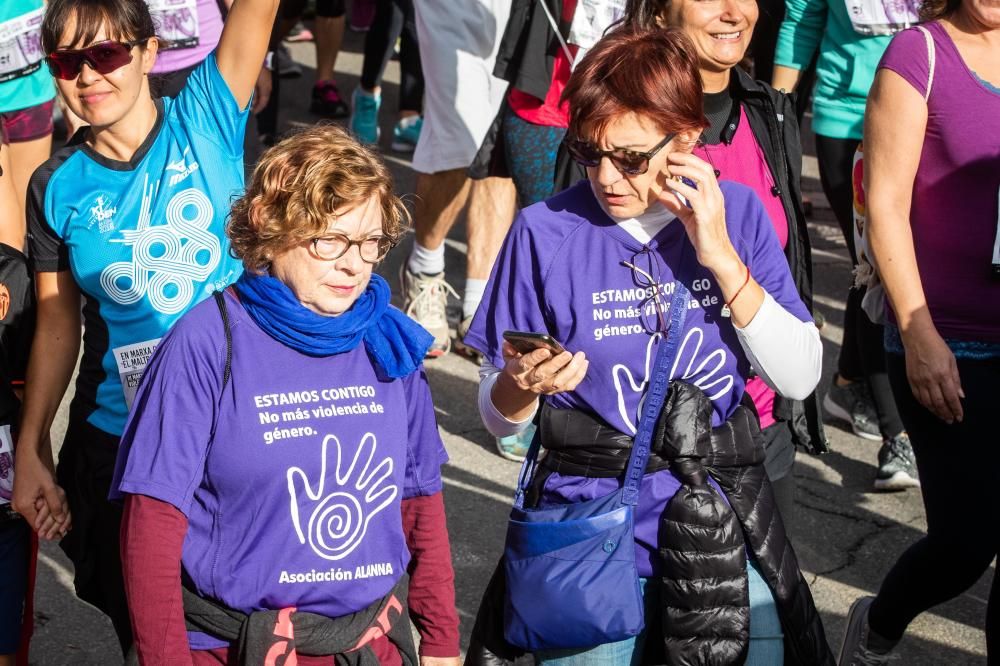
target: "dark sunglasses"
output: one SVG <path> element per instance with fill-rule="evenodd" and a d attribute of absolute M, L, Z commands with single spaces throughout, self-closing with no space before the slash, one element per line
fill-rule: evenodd
<path fill-rule="evenodd" d="M 641 152 L 622 149 L 606 150 L 601 150 L 589 142 L 568 138 L 565 141 L 566 148 L 572 158 L 584 167 L 595 167 L 599 166 L 601 159 L 607 157 L 616 168 L 625 175 L 634 176 L 641 175 L 647 172 L 650 160 L 675 137 L 677 133 L 670 133 L 650 150 L 645 152 Z"/>
<path fill-rule="evenodd" d="M 82 49 L 71 49 L 57 50 L 51 53 L 45 58 L 51 72 L 54 77 L 65 80 L 73 80 L 78 76 L 84 63 L 89 64 L 94 70 L 103 75 L 108 74 L 130 63 L 133 58 L 131 51 L 135 46 L 145 43 L 149 39 L 141 39 L 128 42 L 121 42 L 110 40 L 98 43 Z"/>

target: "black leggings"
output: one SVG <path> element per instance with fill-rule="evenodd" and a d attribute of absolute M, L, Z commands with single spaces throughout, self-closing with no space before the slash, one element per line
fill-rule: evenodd
<path fill-rule="evenodd" d="M 870 610 L 869 621 L 873 630 L 890 640 L 901 637 L 909 623 L 920 613 L 961 594 L 980 578 L 1000 550 L 1000 450 L 995 423 L 997 388 L 1000 384 L 1000 359 L 982 360 L 958 359 L 958 368 L 966 397 L 963 401 L 964 420 L 949 426 L 919 404 L 912 395 L 907 379 L 903 355 L 890 354 L 888 360 L 889 374 L 916 456 L 928 526 L 927 535 L 905 551 L 887 575 Z M 986 634 L 989 664 L 1000 663 L 1000 588 L 994 575 L 986 617 Z"/>
<path fill-rule="evenodd" d="M 360 81 L 363 88 L 372 89 L 380 85 L 385 67 L 392 55 L 397 37 L 401 39 L 399 60 L 401 69 L 399 111 L 421 111 L 424 87 L 413 4 L 413 0 L 377 0 L 375 16 L 365 39 L 364 58 Z"/>
<path fill-rule="evenodd" d="M 883 326 L 871 322 L 860 306 L 866 291 L 851 287 L 848 292 L 844 320 L 843 340 L 838 361 L 838 374 L 846 380 L 867 380 L 870 386 L 879 420 L 882 437 L 894 437 L 904 430 L 892 392 L 886 371 L 883 347 Z M 849 248 L 852 265 L 857 266 L 853 229 L 853 189 L 852 182 L 853 160 L 859 141 L 854 139 L 836 139 L 816 134 L 816 147 L 822 186 Z"/>
<path fill-rule="evenodd" d="M 73 520 L 73 528 L 59 544 L 74 565 L 74 583 L 77 596 L 96 607 L 110 618 L 119 641 L 123 655 L 127 653 L 133 641 L 122 573 L 119 536 L 122 516 L 122 505 L 107 500 L 116 464 L 119 437 L 103 431 L 90 424 L 75 409 L 71 409 L 68 428 L 59 456 L 57 478 L 59 485 L 65 490 Z"/>

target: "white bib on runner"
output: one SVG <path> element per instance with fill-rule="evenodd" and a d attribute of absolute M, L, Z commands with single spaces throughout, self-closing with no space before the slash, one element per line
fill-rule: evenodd
<path fill-rule="evenodd" d="M 890 35 L 915 25 L 919 22 L 918 13 L 920 0 L 845 0 L 847 11 L 855 32 L 864 35 Z"/>
<path fill-rule="evenodd" d="M 156 34 L 162 40 L 166 40 L 161 50 L 184 49 L 199 46 L 199 26 L 197 8 L 197 0 L 146 0 L 156 28 Z"/>
<path fill-rule="evenodd" d="M 590 49 L 601 38 L 608 27 L 624 15 L 625 5 L 625 0 L 579 0 L 572 20 L 568 42 L 579 46 L 581 50 Z"/>
<path fill-rule="evenodd" d="M 40 29 L 45 8 L 41 8 L 0 23 L 0 83 L 31 74 L 40 68 L 45 55 L 42 48 Z"/>
<path fill-rule="evenodd" d="M 161 339 L 156 339 L 145 341 L 119 347 L 112 349 L 116 361 L 127 406 L 130 410 L 135 398 L 142 375 Z"/>

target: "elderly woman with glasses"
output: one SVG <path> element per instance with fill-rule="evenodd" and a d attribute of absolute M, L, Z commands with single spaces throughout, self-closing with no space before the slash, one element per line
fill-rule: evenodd
<path fill-rule="evenodd" d="M 545 664 L 707 663 L 720 664 L 832 664 L 819 618 L 785 534 L 763 466 L 757 418 L 744 394 L 751 368 L 781 394 L 804 399 L 819 380 L 822 350 L 818 333 L 797 292 L 766 209 L 750 187 L 717 180 L 713 167 L 691 153 L 706 123 L 696 51 L 678 29 L 644 31 L 623 26 L 607 35 L 579 62 L 564 93 L 571 111 L 567 149 L 586 168 L 588 180 L 522 211 L 508 235 L 467 340 L 484 354 L 479 404 L 485 424 L 497 437 L 514 433 L 536 418 L 543 455 L 526 487 L 525 506 L 563 506 L 604 497 L 620 489 L 649 385 L 667 374 L 669 393 L 659 416 L 634 515 L 634 556 L 645 605 L 645 629 L 604 645 L 549 646 L 533 652 Z M 505 598 L 510 568 L 501 567 L 487 590 L 469 652 L 477 662 L 490 655 L 513 659 L 525 646 L 510 639 L 511 617 L 519 612 Z M 547 334 L 564 348 L 518 349 L 503 340 L 505 331 Z M 676 340 L 676 351 L 661 365 L 657 352 L 665 340 Z M 559 586 L 539 588 L 536 599 L 559 598 Z"/>
<path fill-rule="evenodd" d="M 112 488 L 125 501 L 122 550 L 126 589 L 139 658 L 146 663 L 334 663 L 383 664 L 417 664 L 406 605 L 421 632 L 420 664 L 457 664 L 459 648 L 449 541 L 445 523 L 440 467 L 446 459 L 422 362 L 432 336 L 389 304 L 389 284 L 372 270 L 395 244 L 406 210 L 392 191 L 390 174 L 381 161 L 337 127 L 316 127 L 281 142 L 262 156 L 245 196 L 233 206 L 229 230 L 233 251 L 247 270 L 234 286 L 191 310 L 163 339 L 148 367 L 123 437 Z"/>

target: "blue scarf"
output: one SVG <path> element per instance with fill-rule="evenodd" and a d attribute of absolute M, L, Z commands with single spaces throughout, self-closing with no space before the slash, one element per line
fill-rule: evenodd
<path fill-rule="evenodd" d="M 390 289 L 386 280 L 377 274 L 373 274 L 366 289 L 347 311 L 338 316 L 322 316 L 304 307 L 288 287 L 278 279 L 246 271 L 236 284 L 242 305 L 252 318 L 266 333 L 279 342 L 309 356 L 324 357 L 352 350 L 363 341 L 367 352 L 381 376 L 394 379 L 408 375 L 419 366 L 433 341 L 431 334 L 396 308 L 390 306 Z"/>

